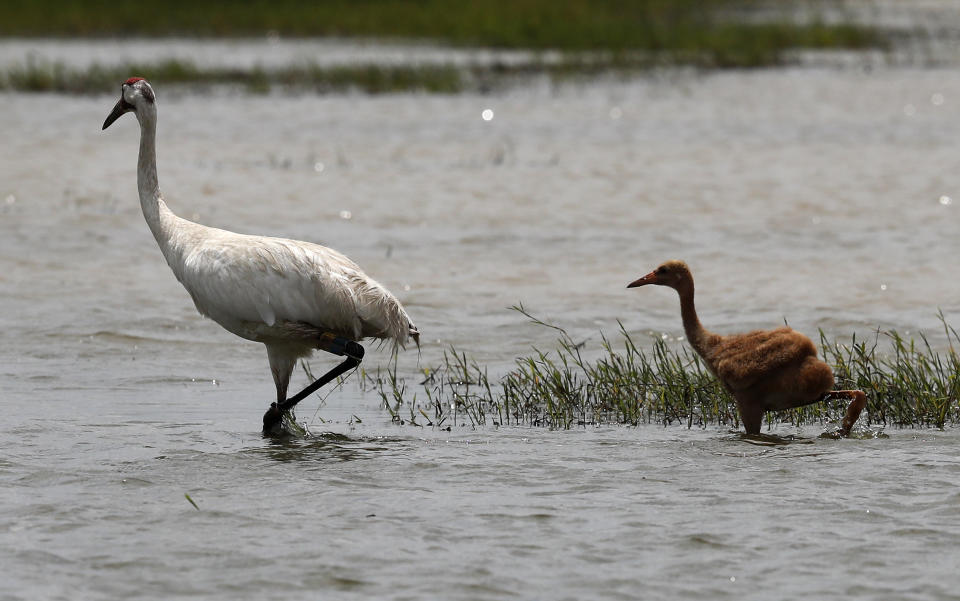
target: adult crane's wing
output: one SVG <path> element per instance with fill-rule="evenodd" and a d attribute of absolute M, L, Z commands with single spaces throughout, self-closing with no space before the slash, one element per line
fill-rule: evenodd
<path fill-rule="evenodd" d="M 358 340 L 370 336 L 393 338 L 402 345 L 407 339 L 411 325 L 400 303 L 381 285 L 364 274 L 356 264 L 341 253 L 316 244 L 286 239 L 244 235 L 205 227 L 206 232 L 183 254 L 182 271 L 177 276 L 190 293 L 199 311 L 218 321 L 223 317 L 273 325 L 278 322 L 304 323 Z"/>

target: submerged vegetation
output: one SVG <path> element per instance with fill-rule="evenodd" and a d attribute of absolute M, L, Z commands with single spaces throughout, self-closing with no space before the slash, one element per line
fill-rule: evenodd
<path fill-rule="evenodd" d="M 642 349 L 622 326 L 615 340 L 603 336 L 600 355 L 586 359 L 585 350 L 562 329 L 533 318 L 521 307 L 514 307 L 536 323 L 558 331 L 557 347 L 551 351 L 536 350 L 515 360 L 513 368 L 498 378 L 489 377 L 488 370 L 454 347 L 445 352 L 441 365 L 422 370 L 422 379 L 415 385 L 398 376 L 396 359 L 386 368 L 364 374 L 364 386 L 376 392 L 396 422 L 444 428 L 465 425 L 521 425 L 568 429 L 577 425 L 654 423 L 704 427 L 712 424 L 740 427 L 735 401 L 709 372 L 700 358 L 686 346 L 676 349 L 657 337 L 648 350 Z M 833 367 L 838 388 L 865 390 L 869 403 L 858 424 L 940 428 L 960 422 L 960 359 L 951 346 L 960 342 L 960 335 L 941 317 L 951 348 L 946 354 L 935 351 L 922 334 L 919 340 L 907 340 L 895 331 L 877 332 L 868 340 L 853 339 L 848 345 L 830 339 L 821 331 L 819 344 L 824 360 Z M 822 402 L 787 411 L 766 414 L 767 423 L 811 424 L 839 423 L 846 411 L 846 401 Z"/>
<path fill-rule="evenodd" d="M 100 93 L 114 90 L 130 75 L 146 76 L 152 83 L 165 86 L 181 84 L 210 85 L 238 85 L 253 93 L 267 93 L 275 85 L 320 92 L 336 92 L 355 90 L 371 94 L 404 91 L 422 91 L 436 93 L 452 93 L 462 91 L 464 84 L 463 73 L 452 66 L 409 66 L 351 65 L 324 67 L 316 65 L 299 65 L 267 70 L 259 67 L 250 69 L 215 67 L 201 68 L 189 61 L 168 60 L 152 64 L 127 63 L 109 66 L 93 65 L 84 69 L 69 68 L 61 64 L 51 64 L 31 60 L 25 65 L 11 68 L 5 73 L 0 73 L 0 89 L 33 92 Z"/>
<path fill-rule="evenodd" d="M 446 65 L 356 65 L 333 67 L 302 65 L 271 69 L 256 66 L 248 68 L 200 67 L 185 61 L 163 61 L 142 65 L 92 66 L 83 70 L 32 62 L 0 73 L 0 90 L 98 92 L 135 73 L 162 84 L 240 84 L 253 91 L 265 91 L 275 85 L 291 85 L 325 92 L 353 88 L 368 92 L 402 91 L 455 92 L 471 88 L 478 89 L 532 72 L 545 73 L 553 77 L 639 70 L 665 65 L 689 65 L 708 68 L 776 66 L 788 62 L 794 49 L 873 49 L 886 47 L 886 40 L 877 30 L 850 24 L 797 20 L 769 3 L 752 0 L 572 0 L 480 0 L 473 2 L 449 2 L 442 0 L 311 1 L 303 0 L 254 0 L 232 3 L 174 0 L 157 4 L 119 0 L 9 0 L 0 5 L 0 36 L 98 36 L 281 37 L 353 37 L 428 42 L 458 46 L 531 50 L 529 61 L 462 66 Z M 540 51 L 559 51 L 560 59 L 545 60 Z"/>

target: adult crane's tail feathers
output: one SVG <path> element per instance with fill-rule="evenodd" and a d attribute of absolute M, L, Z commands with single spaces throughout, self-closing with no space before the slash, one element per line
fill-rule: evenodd
<path fill-rule="evenodd" d="M 409 325 L 409 335 L 414 341 L 418 349 L 420 349 L 420 333 L 417 327 L 411 322 Z"/>
<path fill-rule="evenodd" d="M 389 339 L 401 347 L 405 347 L 408 341 L 412 338 L 419 348 L 419 331 L 397 298 L 378 282 L 358 272 L 351 280 L 351 288 L 360 325 L 362 337 Z"/>

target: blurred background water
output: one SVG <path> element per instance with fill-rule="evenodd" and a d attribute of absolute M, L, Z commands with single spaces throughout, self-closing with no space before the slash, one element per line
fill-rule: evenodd
<path fill-rule="evenodd" d="M 458 426 L 448 432 L 392 424 L 375 394 L 359 389 L 357 375 L 326 397 L 305 400 L 300 413 L 316 435 L 282 443 L 261 438 L 257 426 L 274 390 L 262 346 L 237 339 L 201 317 L 167 268 L 141 216 L 134 185 L 138 129 L 132 116 L 101 132 L 121 82 L 95 95 L 0 92 L 0 391 L 5 416 L 0 425 L 2 599 L 151 598 L 595 598 L 957 598 L 958 444 L 955 431 L 889 430 L 880 439 L 820 440 L 820 426 L 774 428 L 784 445 L 752 446 L 724 428 L 609 427 L 570 431 Z M 684 258 L 695 272 L 701 320 L 716 332 L 732 332 L 781 324 L 842 339 L 887 329 L 928 334 L 935 348 L 947 348 L 936 312 L 956 324 L 960 287 L 956 273 L 960 84 L 952 64 L 877 59 L 869 52 L 856 60 L 814 61 L 786 68 L 710 71 L 675 68 L 562 82 L 533 74 L 525 84 L 458 94 L 316 94 L 281 88 L 255 96 L 230 87 L 164 86 L 158 81 L 160 186 L 174 212 L 211 226 L 319 242 L 343 251 L 398 295 L 424 334 L 422 351 L 401 353 L 398 371 L 412 378 L 453 344 L 498 371 L 535 345 L 549 349 L 556 335 L 506 308 L 516 303 L 565 328 L 591 352 L 621 323 L 639 337 L 682 337 L 677 298 L 669 289 L 624 290 L 625 284 L 670 258 Z M 289 61 L 526 61 L 528 51 L 328 40 L 16 39 L 0 41 L 0 67 L 35 58 L 79 66 L 116 57 L 189 58 L 199 64 L 284 64 Z M 866 19 L 902 20 L 903 4 L 859 4 Z M 370 370 L 388 362 L 389 348 L 373 348 L 364 363 Z M 910 12 L 922 21 L 949 4 L 929 2 Z M 956 50 L 947 34 L 938 36 L 942 57 Z M 332 362 L 317 356 L 315 373 Z"/>

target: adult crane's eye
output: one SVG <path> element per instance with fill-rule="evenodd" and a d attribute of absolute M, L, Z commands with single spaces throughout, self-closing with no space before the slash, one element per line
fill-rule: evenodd
<path fill-rule="evenodd" d="M 661 266 L 656 271 L 656 272 L 658 275 L 662 275 L 666 273 L 666 268 Z"/>

